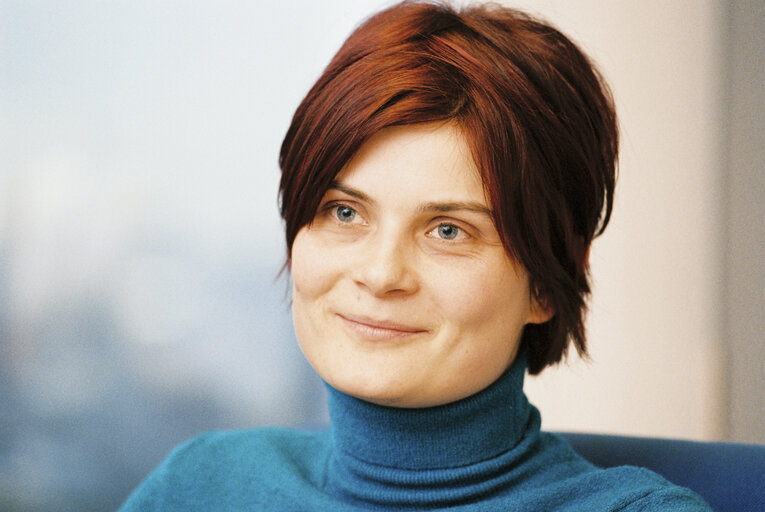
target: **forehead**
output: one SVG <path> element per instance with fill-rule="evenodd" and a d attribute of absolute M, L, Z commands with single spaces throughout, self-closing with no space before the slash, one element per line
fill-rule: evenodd
<path fill-rule="evenodd" d="M 389 194 L 412 196 L 421 195 L 423 200 L 469 200 L 486 204 L 483 185 L 466 140 L 460 128 L 453 123 L 433 123 L 389 127 L 378 132 L 365 143 L 337 176 L 336 181 L 361 190 L 372 197 Z"/>

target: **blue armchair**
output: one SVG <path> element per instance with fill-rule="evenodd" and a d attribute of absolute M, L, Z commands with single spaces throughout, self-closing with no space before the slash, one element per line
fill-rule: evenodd
<path fill-rule="evenodd" d="M 717 511 L 742 511 L 765 512 L 765 445 L 758 445 L 717 442 L 699 442 L 653 438 L 645 438 L 592 434 L 558 433 L 568 440 L 577 452 L 591 462 L 602 467 L 626 465 L 645 467 L 660 474 L 673 483 L 689 488 L 703 497 Z"/>

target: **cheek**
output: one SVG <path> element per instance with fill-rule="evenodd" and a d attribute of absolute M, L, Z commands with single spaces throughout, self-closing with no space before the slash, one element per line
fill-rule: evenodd
<path fill-rule="evenodd" d="M 293 299 L 303 301 L 318 297 L 330 289 L 338 273 L 336 265 L 333 265 L 333 259 L 320 244 L 308 228 L 303 227 L 297 235 L 293 244 L 291 256 L 291 272 L 293 283 Z"/>
<path fill-rule="evenodd" d="M 490 331 L 494 334 L 512 334 L 525 324 L 529 309 L 527 278 L 523 275 L 518 275 L 515 268 L 509 264 L 496 264 L 478 268 L 472 267 L 464 270 L 454 269 L 448 280 L 441 280 L 437 286 L 438 307 L 447 319 L 451 319 L 455 325 L 470 332 L 483 335 Z"/>
<path fill-rule="evenodd" d="M 307 358 L 312 364 L 316 364 L 316 359 L 320 354 L 321 344 L 317 342 L 322 339 L 323 328 L 321 310 L 322 299 L 331 288 L 330 269 L 327 268 L 327 263 L 330 259 L 318 250 L 315 238 L 307 228 L 303 228 L 296 237 L 292 247 L 290 271 L 293 283 L 292 300 L 292 314 L 294 330 L 300 346 Z"/>

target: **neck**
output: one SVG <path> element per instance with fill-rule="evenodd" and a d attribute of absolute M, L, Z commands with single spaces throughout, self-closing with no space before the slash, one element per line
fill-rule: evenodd
<path fill-rule="evenodd" d="M 433 469 L 463 466 L 492 458 L 513 448 L 520 440 L 527 428 L 532 409 L 522 391 L 526 360 L 522 350 L 513 364 L 497 381 L 478 393 L 453 403 L 422 409 L 386 407 L 370 403 L 345 394 L 328 386 L 330 413 L 335 454 L 339 462 L 353 460 L 391 468 L 414 469 Z"/>

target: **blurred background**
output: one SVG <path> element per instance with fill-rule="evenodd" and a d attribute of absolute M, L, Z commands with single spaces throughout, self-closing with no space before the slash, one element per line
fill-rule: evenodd
<path fill-rule="evenodd" d="M 206 429 L 323 423 L 326 419 L 323 386 L 299 353 L 291 328 L 287 277 L 277 277 L 285 255 L 277 206 L 278 150 L 294 109 L 350 30 L 365 16 L 390 3 L 377 0 L 192 2 L 133 0 L 0 0 L 0 511 L 113 511 L 174 445 Z M 595 289 L 589 322 L 591 361 L 570 361 L 527 381 L 528 395 L 542 409 L 544 428 L 765 443 L 765 355 L 763 307 L 765 236 L 764 96 L 765 2 L 703 0 L 602 2 L 528 1 L 504 2 L 528 9 L 556 23 L 592 56 L 612 84 L 623 129 L 621 175 L 612 225 L 594 247 L 591 259 Z"/>

